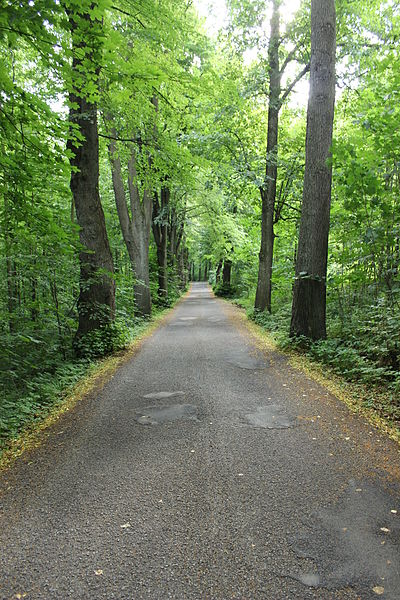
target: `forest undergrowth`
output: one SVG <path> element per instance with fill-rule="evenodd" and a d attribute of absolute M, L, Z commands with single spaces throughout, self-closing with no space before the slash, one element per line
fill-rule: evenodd
<path fill-rule="evenodd" d="M 264 312 L 260 313 L 254 310 L 254 298 L 246 296 L 232 299 L 233 303 L 246 310 L 247 317 L 266 331 L 271 334 L 279 349 L 300 356 L 305 356 L 317 365 L 323 365 L 325 374 L 335 376 L 348 391 L 351 386 L 351 395 L 358 397 L 358 402 L 361 407 L 372 410 L 400 431 L 400 333 L 398 327 L 400 312 L 397 304 L 390 304 L 383 298 L 367 306 L 354 306 L 343 315 L 337 302 L 329 302 L 327 310 L 328 334 L 326 339 L 313 342 L 306 338 L 289 338 L 291 312 L 291 301 L 280 298 L 273 307 L 272 313 Z"/>
<path fill-rule="evenodd" d="M 138 317 L 126 306 L 117 310 L 116 319 L 112 324 L 92 332 L 81 341 L 81 354 L 80 358 L 74 351 L 70 332 L 66 333 L 61 346 L 50 324 L 48 328 L 31 334 L 15 334 L 12 340 L 0 338 L 0 343 L 8 350 L 5 363 L 0 370 L 0 441 L 0 456 L 21 433 L 33 429 L 66 401 L 76 386 L 101 370 L 105 358 L 112 356 L 117 356 L 131 347 L 134 342 L 164 316 L 179 299 L 182 291 L 176 286 L 170 293 L 167 303 L 155 300 L 151 318 Z"/>

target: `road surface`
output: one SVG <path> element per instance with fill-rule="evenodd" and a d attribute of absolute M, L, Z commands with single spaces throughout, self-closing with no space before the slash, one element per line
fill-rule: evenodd
<path fill-rule="evenodd" d="M 87 398 L 55 425 L 41 447 L 28 453 L 0 478 L 1 490 L 0 561 L 1 598 L 126 600 L 153 599 L 279 600 L 296 599 L 400 599 L 400 485 L 398 447 L 349 410 L 321 386 L 289 366 L 286 357 L 274 353 L 262 354 L 252 337 L 235 318 L 238 310 L 212 296 L 207 284 L 197 283 L 168 319 L 142 346 L 140 352 L 122 367 L 98 394 Z"/>

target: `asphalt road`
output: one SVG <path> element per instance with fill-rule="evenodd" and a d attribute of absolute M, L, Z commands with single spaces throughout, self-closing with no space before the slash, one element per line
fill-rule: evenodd
<path fill-rule="evenodd" d="M 205 284 L 194 284 L 191 293 L 179 304 L 168 321 L 145 341 L 139 353 L 121 368 L 98 395 L 87 398 L 53 427 L 41 447 L 26 454 L 0 480 L 2 489 L 1 550 L 0 558 L 1 598 L 51 599 L 269 599 L 396 599 L 400 598 L 400 483 L 398 447 L 358 417 L 351 415 L 346 407 L 322 387 L 288 365 L 287 358 L 275 353 L 263 354 L 236 318 L 237 310 L 214 298 Z"/>

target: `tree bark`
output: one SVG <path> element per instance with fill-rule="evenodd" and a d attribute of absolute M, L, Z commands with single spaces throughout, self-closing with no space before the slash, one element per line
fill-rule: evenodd
<path fill-rule="evenodd" d="M 179 250 L 178 259 L 178 273 L 180 284 L 180 288 L 184 290 L 187 284 L 187 274 L 186 253 L 186 249 L 183 245 Z"/>
<path fill-rule="evenodd" d="M 82 139 L 78 142 L 73 132 L 68 142 L 68 148 L 72 154 L 70 161 L 72 168 L 70 184 L 78 223 L 80 227 L 80 241 L 84 249 L 80 253 L 80 290 L 78 302 L 79 322 L 76 339 L 93 330 L 97 329 L 114 319 L 115 309 L 115 287 L 112 256 L 106 230 L 105 220 L 99 193 L 99 148 L 96 104 L 82 89 L 82 72 L 87 73 L 87 77 L 97 86 L 99 73 L 99 49 L 96 45 L 102 25 L 99 20 L 92 20 L 89 14 L 67 10 L 72 37 L 72 83 L 69 97 L 70 107 L 69 119 L 72 125 L 76 126 Z M 92 47 L 88 48 L 83 32 L 82 22 L 93 34 L 91 41 Z"/>
<path fill-rule="evenodd" d="M 136 313 L 142 316 L 151 316 L 151 299 L 149 275 L 149 247 L 152 217 L 152 194 L 144 188 L 143 197 L 141 200 L 137 183 L 136 162 L 134 153 L 133 151 L 128 164 L 128 183 L 132 217 L 131 225 L 133 234 L 133 260 L 136 277 L 134 286 Z"/>
<path fill-rule="evenodd" d="M 171 267 L 173 267 L 175 263 L 176 253 L 177 224 L 177 220 L 176 209 L 172 206 L 170 210 L 169 219 L 169 227 L 168 232 L 169 236 L 168 243 L 168 260 Z"/>
<path fill-rule="evenodd" d="M 153 234 L 157 249 L 158 273 L 158 295 L 165 298 L 168 297 L 168 255 L 167 251 L 168 245 L 168 217 L 169 209 L 170 191 L 168 187 L 163 186 L 161 190 L 161 206 L 155 193 L 153 200 L 153 217 L 152 224 Z"/>
<path fill-rule="evenodd" d="M 218 284 L 220 282 L 221 272 L 223 264 L 223 262 L 221 258 L 217 266 L 216 273 L 216 284 Z"/>
<path fill-rule="evenodd" d="M 267 149 L 266 170 L 264 184 L 260 191 L 262 200 L 261 246 L 259 256 L 259 264 L 258 279 L 255 303 L 255 309 L 262 311 L 267 310 L 271 313 L 271 284 L 273 257 L 274 235 L 274 213 L 276 194 L 279 119 L 281 84 L 281 75 L 279 67 L 280 23 L 279 0 L 273 0 L 273 11 L 271 21 L 271 31 L 268 51 L 270 80 L 269 85 L 268 129 L 267 140 Z"/>
<path fill-rule="evenodd" d="M 326 282 L 332 175 L 331 152 L 335 95 L 335 61 L 336 39 L 335 8 L 335 0 L 311 0 L 311 56 L 310 89 L 307 114 L 306 159 L 303 194 L 303 202 L 300 226 L 290 332 L 291 336 L 304 336 L 314 340 L 326 337 Z"/>
<path fill-rule="evenodd" d="M 223 284 L 229 284 L 230 286 L 231 280 L 231 276 L 232 262 L 229 258 L 224 260 L 223 271 Z"/>
<path fill-rule="evenodd" d="M 117 133 L 114 127 L 110 128 L 111 136 L 108 147 L 112 173 L 112 177 L 115 200 L 121 229 L 134 274 L 134 300 L 136 313 L 141 316 L 151 316 L 151 298 L 149 280 L 149 246 L 152 215 L 152 197 L 148 190 L 144 190 L 142 199 L 141 199 L 137 181 L 135 149 L 133 147 L 128 163 L 128 188 L 130 211 L 127 202 L 125 189 L 120 160 L 117 151 L 116 143 Z M 106 115 L 106 122 L 111 121 L 111 117 Z"/>

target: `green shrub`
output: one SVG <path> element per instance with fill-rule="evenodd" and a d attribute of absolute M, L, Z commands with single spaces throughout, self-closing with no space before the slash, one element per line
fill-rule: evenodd
<path fill-rule="evenodd" d="M 214 286 L 214 292 L 216 296 L 226 298 L 231 298 L 235 297 L 237 289 L 232 285 L 233 284 L 220 282 Z"/>
<path fill-rule="evenodd" d="M 74 341 L 74 347 L 78 356 L 90 359 L 90 360 L 108 355 L 124 348 L 128 345 L 131 338 L 129 329 L 118 322 L 113 322 L 107 324 L 84 335 Z"/>

